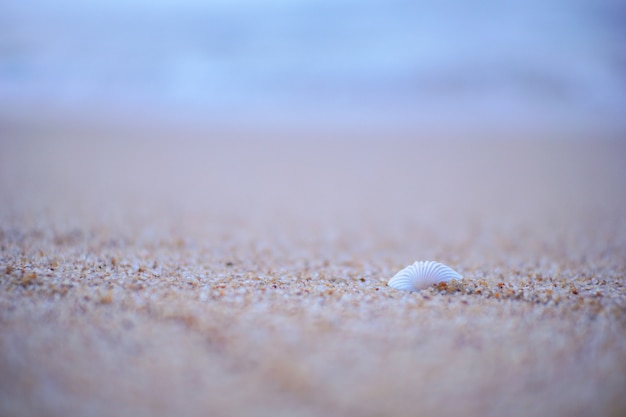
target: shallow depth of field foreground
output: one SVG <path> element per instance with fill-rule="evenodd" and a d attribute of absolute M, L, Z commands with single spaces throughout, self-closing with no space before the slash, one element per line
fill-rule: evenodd
<path fill-rule="evenodd" d="M 617 416 L 626 414 L 626 149 L 625 142 L 563 138 L 507 138 L 459 139 L 419 137 L 353 138 L 255 138 L 218 132 L 169 137 L 163 132 L 147 135 L 79 131 L 39 132 L 35 128 L 27 134 L 5 135 L 0 144 L 0 416 L 261 416 L 505 416 Z M 417 260 L 441 261 L 464 275 L 461 282 L 412 293 L 396 291 L 385 285 L 394 272 Z"/>

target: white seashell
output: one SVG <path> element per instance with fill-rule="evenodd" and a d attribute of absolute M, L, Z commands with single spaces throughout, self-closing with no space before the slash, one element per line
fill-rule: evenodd
<path fill-rule="evenodd" d="M 426 288 L 432 285 L 442 282 L 446 282 L 454 279 L 459 280 L 463 277 L 449 267 L 443 264 L 431 261 L 418 261 L 401 270 L 392 277 L 387 285 L 397 290 L 415 291 Z"/>

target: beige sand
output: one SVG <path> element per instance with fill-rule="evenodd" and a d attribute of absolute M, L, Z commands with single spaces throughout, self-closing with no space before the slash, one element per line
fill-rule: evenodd
<path fill-rule="evenodd" d="M 246 415 L 297 416 L 490 416 L 626 416 L 626 144 L 614 141 L 420 140 L 261 140 L 234 138 L 224 133 L 144 138 L 99 132 L 14 132 L 0 143 L 0 416 L 223 416 Z M 406 294 L 386 287 L 389 277 L 412 261 L 429 259 L 446 263 L 464 275 L 462 283 Z"/>

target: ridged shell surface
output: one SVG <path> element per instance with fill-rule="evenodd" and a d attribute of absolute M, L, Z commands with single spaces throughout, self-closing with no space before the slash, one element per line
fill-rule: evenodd
<path fill-rule="evenodd" d="M 415 291 L 426 288 L 437 283 L 449 281 L 454 279 L 459 280 L 463 277 L 451 268 L 441 263 L 430 261 L 418 261 L 401 270 L 392 277 L 387 285 L 398 290 Z"/>

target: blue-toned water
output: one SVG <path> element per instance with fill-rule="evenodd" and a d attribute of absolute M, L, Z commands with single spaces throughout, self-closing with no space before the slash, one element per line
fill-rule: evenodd
<path fill-rule="evenodd" d="M 284 0 L 150 1 L 23 0 L 0 4 L 0 103 L 44 103 L 69 109 L 87 106 L 167 109 L 170 113 L 187 112 L 248 120 L 363 123 L 464 123 L 477 120 L 492 123 L 620 124 L 626 101 L 626 8 L 618 1 L 571 0 L 459 1 Z"/>

